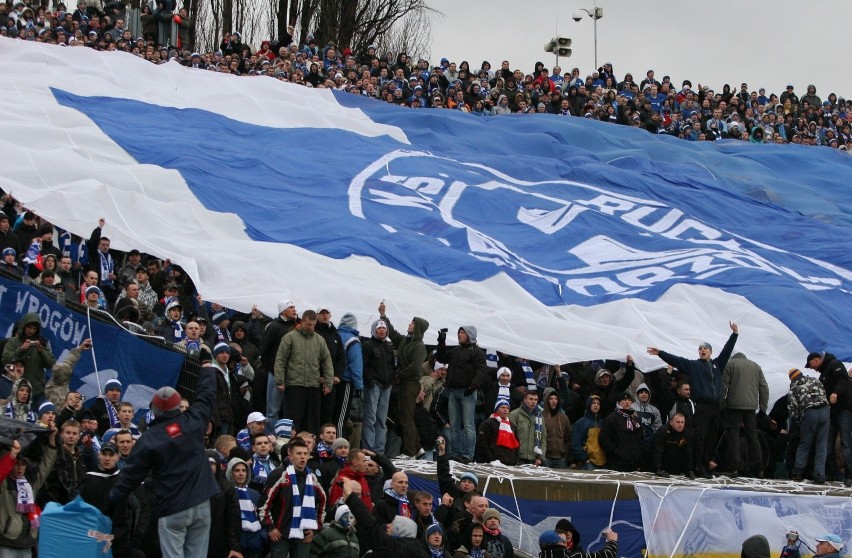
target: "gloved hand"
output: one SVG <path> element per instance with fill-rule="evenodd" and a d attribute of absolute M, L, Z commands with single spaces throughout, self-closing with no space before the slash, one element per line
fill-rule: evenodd
<path fill-rule="evenodd" d="M 690 479 L 693 480 L 696 478 L 694 471 L 689 471 L 686 476 Z"/>
<path fill-rule="evenodd" d="M 468 397 L 472 395 L 476 390 L 474 386 L 469 386 L 469 387 L 465 389 L 464 394 L 465 397 Z"/>
<path fill-rule="evenodd" d="M 446 339 L 446 337 L 448 330 L 447 328 L 443 328 L 439 330 L 438 337 L 438 344 L 441 345 L 445 345 Z"/>
<path fill-rule="evenodd" d="M 495 460 L 489 463 L 489 464 L 496 467 L 503 466 L 502 462 L 499 461 L 499 460 Z"/>
<path fill-rule="evenodd" d="M 362 397 L 362 390 L 358 390 L 356 389 L 353 394 L 353 398 L 355 398 L 357 399 Z"/>
<path fill-rule="evenodd" d="M 671 476 L 664 470 L 661 469 L 656 472 L 656 476 L 663 478 L 668 478 Z"/>

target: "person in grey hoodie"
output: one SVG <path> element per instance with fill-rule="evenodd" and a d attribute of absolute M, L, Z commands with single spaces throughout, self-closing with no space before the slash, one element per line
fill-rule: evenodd
<path fill-rule="evenodd" d="M 638 421 L 643 432 L 643 460 L 646 466 L 650 466 L 651 451 L 654 434 L 662 425 L 661 414 L 657 407 L 650 403 L 650 389 L 644 382 L 637 387 L 637 400 L 633 402 L 632 407 L 634 411 L 634 416 Z"/>

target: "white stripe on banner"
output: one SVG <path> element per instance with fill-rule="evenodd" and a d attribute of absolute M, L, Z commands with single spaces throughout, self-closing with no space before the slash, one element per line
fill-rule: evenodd
<path fill-rule="evenodd" d="M 812 548 L 817 544 L 814 538 L 826 533 L 838 534 L 846 540 L 847 548 L 852 536 L 852 504 L 846 496 L 817 496 L 810 494 L 747 491 L 700 487 L 682 487 L 636 484 L 636 489 L 641 505 L 642 519 L 649 558 L 681 558 L 689 556 L 699 558 L 740 555 L 742 542 L 754 534 L 766 535 L 775 556 L 785 542 L 785 534 L 792 529 L 797 530 L 802 540 Z M 802 547 L 802 554 L 807 553 L 807 549 Z M 791 490 L 795 490 L 795 484 L 791 483 Z"/>

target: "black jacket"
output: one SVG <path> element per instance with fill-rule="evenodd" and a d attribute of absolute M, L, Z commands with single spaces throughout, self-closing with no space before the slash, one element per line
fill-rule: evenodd
<path fill-rule="evenodd" d="M 837 403 L 831 406 L 831 413 L 836 414 L 843 410 L 852 410 L 852 383 L 842 362 L 838 360 L 835 356 L 829 353 L 825 353 L 822 363 L 818 369 L 820 376 L 819 378 L 825 388 L 828 398 L 833 394 L 837 394 Z"/>
<path fill-rule="evenodd" d="M 393 345 L 389 340 L 381 341 L 374 337 L 362 341 L 363 363 L 363 378 L 365 387 L 370 386 L 376 383 L 383 388 L 390 387 L 394 382 L 396 375 L 396 359 Z"/>
<path fill-rule="evenodd" d="M 132 557 L 132 546 L 131 539 L 133 527 L 133 508 L 138 508 L 139 504 L 134 495 L 130 495 L 127 500 L 115 506 L 110 505 L 108 496 L 111 489 L 117 481 L 119 472 L 116 468 L 108 471 L 98 470 L 88 472 L 84 478 L 79 492 L 82 499 L 97 508 L 111 519 L 113 523 L 113 541 L 111 547 L 114 558 Z"/>
<path fill-rule="evenodd" d="M 357 494 L 350 494 L 345 502 L 350 509 L 356 520 L 356 527 L 362 552 L 370 551 L 378 558 L 429 558 L 429 553 L 416 537 L 406 538 L 394 538 L 387 534 L 384 528 L 366 507 Z"/>
<path fill-rule="evenodd" d="M 438 345 L 437 354 L 437 360 L 447 363 L 447 375 L 445 385 L 449 388 L 464 388 L 473 387 L 478 388 L 485 385 L 488 375 L 488 368 L 484 350 L 474 343 L 448 348 L 443 345 Z"/>
<path fill-rule="evenodd" d="M 210 499 L 211 509 L 211 516 L 210 533 L 208 549 L 208 558 L 226 558 L 231 551 L 240 552 L 241 517 L 238 497 L 235 487 L 229 480 L 222 478 L 216 478 L 221 492 Z"/>
<path fill-rule="evenodd" d="M 267 325 L 263 332 L 259 348 L 259 352 L 262 368 L 268 371 L 272 371 L 279 346 L 282 338 L 296 326 L 296 321 L 285 320 L 279 316 Z"/>
<path fill-rule="evenodd" d="M 693 460 L 694 450 L 692 437 L 686 428 L 681 432 L 675 431 L 670 425 L 666 424 L 655 432 L 652 444 L 652 466 L 654 471 L 663 470 L 671 474 L 685 475 L 694 469 Z"/>
<path fill-rule="evenodd" d="M 624 471 L 636 470 L 642 461 L 643 453 L 643 430 L 634 416 L 627 417 L 619 412 L 614 412 L 604 419 L 600 433 L 599 442 L 607 457 L 607 467 L 615 470 Z M 628 428 L 628 421 L 635 423 L 632 429 Z"/>
<path fill-rule="evenodd" d="M 336 328 L 332 323 L 324 324 L 317 322 L 315 329 L 316 333 L 323 337 L 328 347 L 331 356 L 335 377 L 340 378 L 346 366 L 346 359 L 345 350 L 340 336 Z"/>
<path fill-rule="evenodd" d="M 178 409 L 167 412 L 153 420 L 144 435 L 138 439 L 128 460 L 110 494 L 110 501 L 116 503 L 124 499 L 152 472 L 155 505 L 160 517 L 169 516 L 197 505 L 221 492 L 210 469 L 204 447 L 204 438 L 215 400 L 215 370 L 210 367 L 205 367 L 200 370 L 195 398 L 189 409 L 183 413 Z"/>

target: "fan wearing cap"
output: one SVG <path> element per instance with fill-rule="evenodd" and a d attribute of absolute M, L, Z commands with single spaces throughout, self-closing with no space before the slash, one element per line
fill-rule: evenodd
<path fill-rule="evenodd" d="M 236 436 L 237 445 L 250 452 L 252 448 L 252 438 L 257 435 L 263 433 L 265 430 L 266 417 L 261 413 L 257 412 L 253 412 L 248 415 L 246 423 L 246 428 L 241 429 Z"/>
<path fill-rule="evenodd" d="M 840 435 L 844 461 L 852 464 L 852 382 L 843 364 L 831 353 L 812 352 L 807 356 L 806 367 L 819 372 L 819 379 L 825 388 L 830 406 L 830 423 L 828 435 L 828 451 L 826 465 L 826 471 L 831 479 L 835 477 L 835 444 L 838 434 Z M 852 486 L 852 466 L 846 473 L 845 483 L 847 487 Z"/>
<path fill-rule="evenodd" d="M 478 488 L 478 477 L 472 472 L 468 471 L 463 473 L 457 483 L 450 471 L 449 459 L 446 453 L 446 441 L 440 437 L 436 445 L 437 451 L 437 473 L 439 493 L 442 495 L 440 504 L 435 511 L 435 517 L 444 525 L 451 525 L 457 516 L 463 512 L 463 497 L 469 493 L 480 494 Z"/>
<path fill-rule="evenodd" d="M 114 507 L 109 504 L 109 492 L 117 481 L 119 472 L 117 467 L 118 455 L 118 449 L 111 441 L 102 445 L 98 457 L 98 464 L 96 469 L 88 471 L 82 479 L 80 490 L 80 497 L 87 503 L 97 508 L 112 520 L 113 530 L 113 540 L 111 547 L 114 556 L 132 556 L 131 536 L 132 532 L 132 510 L 139 505 L 134 495 L 130 495 L 126 501 Z"/>
<path fill-rule="evenodd" d="M 118 379 L 110 379 L 103 386 L 104 393 L 96 399 L 90 408 L 98 422 L 98 435 L 102 437 L 108 429 L 119 426 L 118 410 L 120 405 L 123 386 Z"/>
<path fill-rule="evenodd" d="M 481 456 L 481 461 L 493 464 L 516 465 L 518 461 L 518 450 L 519 446 L 517 426 L 513 425 L 509 419 L 509 400 L 504 398 L 498 398 L 495 404 L 493 414 L 480 425 L 477 438 L 477 455 Z"/>
<path fill-rule="evenodd" d="M 695 403 L 695 416 L 697 420 L 697 447 L 699 455 L 695 465 L 698 472 L 705 473 L 718 440 L 721 416 L 721 402 L 724 397 L 722 382 L 722 375 L 738 338 L 738 327 L 736 323 L 728 322 L 732 332 L 718 357 L 712 358 L 713 353 L 712 346 L 706 342 L 702 342 L 698 348 L 699 359 L 689 359 L 671 354 L 654 347 L 647 347 L 648 354 L 659 356 L 664 362 L 675 367 L 690 380 L 692 398 Z"/>
<path fill-rule="evenodd" d="M 204 438 L 215 400 L 215 369 L 204 366 L 199 373 L 198 386 L 193 403 L 184 413 L 180 411 L 181 395 L 171 387 L 161 387 L 153 396 L 150 405 L 154 417 L 145 434 L 136 443 L 117 483 L 110 492 L 110 501 L 114 505 L 122 501 L 147 478 L 152 474 L 153 512 L 159 519 L 160 545 L 164 556 L 205 556 L 207 552 L 210 524 L 209 499 L 220 491 L 208 465 L 204 445 Z"/>
<path fill-rule="evenodd" d="M 817 543 L 815 556 L 821 558 L 840 558 L 844 546 L 844 542 L 842 538 L 836 534 L 824 534 L 814 538 Z"/>
<path fill-rule="evenodd" d="M 220 342 L 213 347 L 213 361 L 210 366 L 217 372 L 215 376 L 216 388 L 216 400 L 212 420 L 219 435 L 233 435 L 234 415 L 232 401 L 232 396 L 238 396 L 237 378 L 230 371 L 228 367 L 232 348 L 226 343 Z"/>
<path fill-rule="evenodd" d="M 363 355 L 363 373 L 364 383 L 362 425 L 362 445 L 367 449 L 384 454 L 387 430 L 386 425 L 391 391 L 396 375 L 396 357 L 393 344 L 388 337 L 388 329 L 386 321 L 378 319 L 371 325 L 371 337 L 362 343 Z"/>
<path fill-rule="evenodd" d="M 633 407 L 634 399 L 630 391 L 624 391 L 620 397 L 615 411 L 604 419 L 600 434 L 600 444 L 607 456 L 607 467 L 617 471 L 628 472 L 638 470 L 643 458 L 643 430 L 635 415 Z"/>
<path fill-rule="evenodd" d="M 18 267 L 16 259 L 17 255 L 16 250 L 10 247 L 7 247 L 2 250 L 2 265 L 0 265 L 0 269 L 6 273 L 18 277 L 22 277 L 22 270 Z"/>
<path fill-rule="evenodd" d="M 361 555 L 358 539 L 356 532 L 355 519 L 348 506 L 340 504 L 335 511 L 334 520 L 330 522 L 329 526 L 316 534 L 311 544 L 311 556 L 321 558 L 344 558 L 357 557 Z"/>
<path fill-rule="evenodd" d="M 296 306 L 291 300 L 283 300 L 278 303 L 278 317 L 265 326 L 259 346 L 259 353 L 261 361 L 257 372 L 256 380 L 261 386 L 263 378 L 267 378 L 266 389 L 266 406 L 267 428 L 274 424 L 280 419 L 284 401 L 284 390 L 278 390 L 274 375 L 274 365 L 279 346 L 283 337 L 294 329 L 298 323 Z"/>
<path fill-rule="evenodd" d="M 800 369 L 792 368 L 788 373 L 790 388 L 788 396 L 788 409 L 791 427 L 798 424 L 800 435 L 800 441 L 795 453 L 795 461 L 791 478 L 797 481 L 804 480 L 805 471 L 812 448 L 815 448 L 812 477 L 815 483 L 822 484 L 825 480 L 825 470 L 828 447 L 828 437 L 830 418 L 828 399 L 824 385 L 815 378 L 804 375 Z"/>
<path fill-rule="evenodd" d="M 21 250 L 21 245 L 17 235 L 13 230 L 12 232 L 9 216 L 4 212 L 0 210 L 0 249 L 4 254 L 4 263 L 5 261 L 5 251 L 7 248 L 11 248 L 16 256 Z M 9 200 L 8 194 L 4 194 L 3 198 L 0 198 L 0 202 L 7 203 Z"/>

